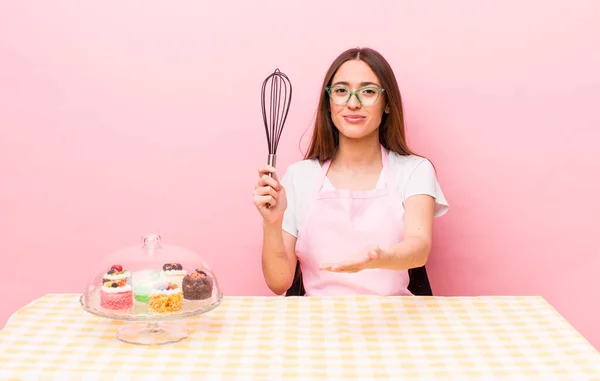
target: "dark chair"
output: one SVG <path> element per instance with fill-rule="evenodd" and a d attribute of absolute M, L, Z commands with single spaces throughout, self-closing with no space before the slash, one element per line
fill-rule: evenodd
<path fill-rule="evenodd" d="M 294 278 L 294 280 L 290 288 L 286 291 L 286 296 L 304 296 L 305 294 L 305 290 L 303 284 L 302 276 L 301 271 L 300 264 L 301 263 L 297 262 Z"/>
<path fill-rule="evenodd" d="M 432 296 L 432 290 L 428 278 L 425 266 L 408 270 L 410 280 L 409 283 L 408 288 L 410 292 L 417 296 Z M 286 296 L 304 296 L 305 294 L 299 262 L 297 262 L 293 283 L 286 293 Z"/>

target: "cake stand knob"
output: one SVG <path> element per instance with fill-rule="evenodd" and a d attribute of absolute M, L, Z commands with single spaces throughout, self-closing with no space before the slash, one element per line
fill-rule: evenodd
<path fill-rule="evenodd" d="M 159 234 L 153 233 L 145 234 L 142 238 L 143 247 L 152 249 L 157 247 L 161 244 L 160 243 L 161 238 Z"/>

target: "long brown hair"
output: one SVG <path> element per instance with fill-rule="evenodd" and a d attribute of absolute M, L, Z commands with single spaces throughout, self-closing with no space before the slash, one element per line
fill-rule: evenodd
<path fill-rule="evenodd" d="M 304 159 L 317 159 L 322 162 L 331 159 L 339 143 L 339 132 L 332 121 L 329 109 L 329 98 L 324 87 L 331 85 L 331 81 L 342 64 L 350 60 L 362 60 L 371 68 L 381 83 L 381 86 L 386 90 L 383 94 L 389 107 L 389 114 L 384 113 L 379 128 L 379 139 L 382 146 L 387 149 L 400 155 L 410 155 L 414 154 L 408 147 L 405 136 L 404 118 L 401 97 L 397 81 L 391 67 L 385 58 L 376 50 L 368 48 L 352 48 L 340 54 L 333 62 L 326 73 L 321 90 L 321 95 L 318 106 L 315 123 L 309 148 Z"/>

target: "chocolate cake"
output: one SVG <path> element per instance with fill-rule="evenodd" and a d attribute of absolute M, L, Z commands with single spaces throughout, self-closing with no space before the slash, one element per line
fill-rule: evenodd
<path fill-rule="evenodd" d="M 183 295 L 185 299 L 190 300 L 201 300 L 210 298 L 212 294 L 212 289 L 213 287 L 211 279 L 208 277 L 206 273 L 200 270 L 196 269 L 195 271 L 190 273 L 185 276 L 182 283 Z"/>
<path fill-rule="evenodd" d="M 168 263 L 163 265 L 163 271 L 179 271 L 183 270 L 183 268 L 181 264 L 177 263 Z"/>

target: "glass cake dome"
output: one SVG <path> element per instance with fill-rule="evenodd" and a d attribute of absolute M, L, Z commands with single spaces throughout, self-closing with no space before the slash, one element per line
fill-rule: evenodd
<path fill-rule="evenodd" d="M 162 344 L 182 340 L 190 334 L 183 325 L 173 322 L 165 322 L 202 314 L 212 310 L 221 303 L 223 296 L 218 284 L 217 278 L 205 261 L 195 252 L 181 247 L 163 244 L 158 234 L 143 235 L 141 244 L 123 248 L 108 255 L 99 262 L 80 299 L 81 305 L 87 312 L 107 318 L 126 321 L 142 321 L 147 323 L 141 326 L 132 325 L 125 327 L 116 335 L 121 341 L 138 344 Z"/>

